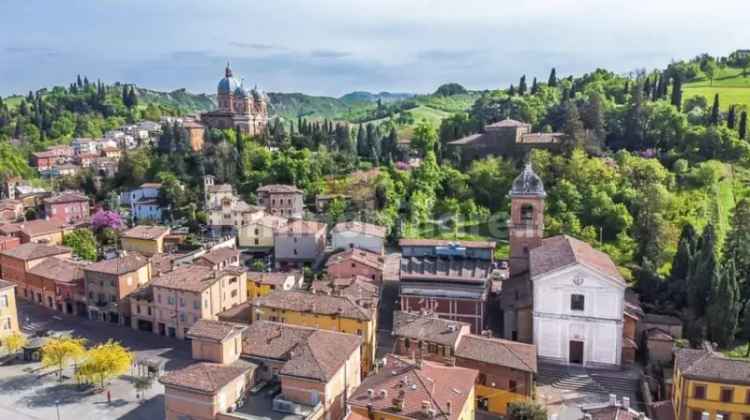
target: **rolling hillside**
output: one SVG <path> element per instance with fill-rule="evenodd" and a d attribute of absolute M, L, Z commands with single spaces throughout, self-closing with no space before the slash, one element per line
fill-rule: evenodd
<path fill-rule="evenodd" d="M 683 85 L 683 99 L 686 100 L 691 97 L 696 96 L 703 96 L 707 98 L 710 105 L 716 93 L 720 95 L 720 103 L 722 110 L 727 110 L 732 104 L 743 105 L 750 108 L 750 72 L 745 76 L 743 76 L 743 70 L 738 68 L 727 67 L 718 70 L 717 74 L 712 83 L 704 77 Z"/>

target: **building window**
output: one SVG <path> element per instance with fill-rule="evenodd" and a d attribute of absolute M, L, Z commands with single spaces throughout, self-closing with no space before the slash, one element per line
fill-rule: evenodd
<path fill-rule="evenodd" d="M 175 300 L 173 296 L 168 296 L 168 299 L 167 297 L 168 304 L 173 305 L 175 304 Z"/>
<path fill-rule="evenodd" d="M 11 328 L 11 318 L 5 318 L 3 321 L 3 330 L 10 330 Z"/>
<path fill-rule="evenodd" d="M 233 297 L 233 298 L 237 296 L 238 293 L 237 290 L 233 290 L 231 293 L 231 297 Z"/>
<path fill-rule="evenodd" d="M 722 416 L 722 420 L 731 420 L 731 414 L 727 412 L 718 412 L 717 414 Z"/>
<path fill-rule="evenodd" d="M 517 384 L 515 380 L 509 380 L 508 390 L 511 392 L 517 392 Z"/>
<path fill-rule="evenodd" d="M 698 399 L 705 399 L 706 395 L 706 386 L 704 385 L 694 385 L 693 392 L 693 398 Z"/>
<path fill-rule="evenodd" d="M 199 310 L 200 308 L 200 302 L 197 300 L 193 302 L 194 304 L 193 306 L 195 310 Z"/>
<path fill-rule="evenodd" d="M 701 420 L 702 418 L 702 412 L 699 410 L 694 410 L 692 411 L 691 412 L 691 420 Z"/>
<path fill-rule="evenodd" d="M 572 294 L 571 297 L 571 310 L 578 311 L 583 311 L 584 309 L 585 303 L 585 299 L 584 295 L 576 294 Z"/>
<path fill-rule="evenodd" d="M 0 308 L 4 308 L 9 306 L 8 300 L 8 296 L 7 295 L 4 295 L 0 296 Z"/>
<path fill-rule="evenodd" d="M 728 403 L 732 402 L 733 400 L 733 388 L 722 388 L 720 394 L 721 402 Z"/>

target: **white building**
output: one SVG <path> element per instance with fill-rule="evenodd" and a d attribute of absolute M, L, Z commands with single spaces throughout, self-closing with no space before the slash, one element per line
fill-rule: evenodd
<path fill-rule="evenodd" d="M 608 254 L 593 249 L 589 244 L 568 236 L 563 235 L 545 239 L 542 245 L 530 251 L 530 276 L 533 287 L 533 342 L 537 346 L 539 358 L 567 364 L 579 364 L 589 366 L 620 365 L 622 352 L 624 299 L 626 284 Z"/>
<path fill-rule="evenodd" d="M 131 204 L 131 209 L 134 219 L 138 221 L 148 220 L 157 222 L 162 220 L 162 208 L 157 198 L 143 198 Z"/>
<path fill-rule="evenodd" d="M 384 250 L 384 244 L 386 233 L 386 229 L 381 226 L 353 221 L 351 222 L 339 223 L 334 226 L 331 233 L 332 245 L 333 249 L 342 249 L 347 250 L 352 248 L 356 248 L 369 251 L 378 254 L 382 254 Z"/>
<path fill-rule="evenodd" d="M 159 183 L 145 183 L 133 190 L 121 193 L 120 198 L 121 204 L 130 206 L 129 205 L 143 199 L 153 199 L 158 198 L 160 192 L 161 184 Z"/>
<path fill-rule="evenodd" d="M 96 142 L 92 139 L 88 138 L 74 138 L 71 144 L 75 155 L 85 155 L 98 154 L 97 146 Z"/>

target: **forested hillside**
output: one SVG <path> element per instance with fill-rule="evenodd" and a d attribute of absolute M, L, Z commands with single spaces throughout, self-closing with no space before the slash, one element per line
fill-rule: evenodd
<path fill-rule="evenodd" d="M 443 85 L 432 94 L 384 101 L 383 93 L 372 102 L 288 94 L 270 94 L 275 117 L 265 135 L 254 138 L 239 136 L 232 130 L 208 132 L 205 151 L 194 154 L 179 130 L 168 127 L 156 146 L 124 154 L 117 177 L 97 183 L 89 172 L 61 182 L 62 187 L 81 188 L 101 200 L 110 193 L 154 179 L 165 183 L 164 203 L 196 229 L 202 217 L 199 206 L 203 173 L 215 174 L 218 182 L 230 182 L 251 202 L 257 187 L 267 183 L 292 183 L 303 189 L 310 204 L 316 195 L 349 188 L 354 174 L 377 173 L 371 186 L 376 208 L 358 208 L 335 202 L 324 217 L 335 220 L 345 215 L 387 226 L 391 240 L 401 237 L 492 238 L 499 241 L 498 256 L 505 256 L 508 191 L 523 162 L 492 156 L 466 162 L 447 142 L 482 130 L 484 125 L 508 118 L 529 122 L 535 131 L 564 133 L 562 153 L 534 151 L 529 158 L 543 179 L 548 194 L 545 221 L 546 234 L 566 233 L 580 238 L 609 253 L 641 295 L 645 304 L 686 316 L 698 330 L 689 332 L 691 338 L 707 337 L 728 346 L 738 321 L 740 309 L 750 301 L 750 147 L 747 123 L 748 103 L 747 62 L 738 55 L 717 58 L 704 55 L 654 70 L 623 75 L 600 69 L 578 76 L 558 75 L 554 68 L 544 80 L 522 76 L 509 88 L 480 92 L 467 91 L 458 84 Z M 70 86 L 41 90 L 0 103 L 0 174 L 34 176 L 27 163 L 30 152 L 52 144 L 69 142 L 74 136 L 99 137 L 105 131 L 128 122 L 205 109 L 211 99 L 177 91 L 166 96 L 127 85 L 108 86 L 78 78 Z M 406 154 L 398 144 L 407 136 L 412 150 Z M 403 161 L 417 156 L 422 164 L 413 168 Z"/>

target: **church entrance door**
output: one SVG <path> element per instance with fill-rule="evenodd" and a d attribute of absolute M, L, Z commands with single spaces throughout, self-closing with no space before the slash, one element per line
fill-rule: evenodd
<path fill-rule="evenodd" d="M 569 363 L 574 364 L 583 364 L 583 356 L 584 342 L 580 341 L 575 341 L 571 340 L 569 344 Z"/>

